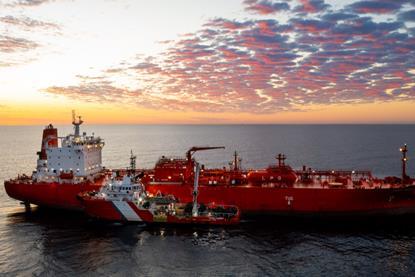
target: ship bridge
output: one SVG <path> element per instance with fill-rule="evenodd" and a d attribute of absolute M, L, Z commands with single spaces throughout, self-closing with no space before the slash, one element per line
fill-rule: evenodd
<path fill-rule="evenodd" d="M 80 118 L 77 122 L 74 118 L 74 134 L 71 134 L 64 137 L 57 137 L 57 132 L 54 140 L 57 142 L 52 145 L 48 143 L 47 138 L 43 143 L 43 147 L 46 153 L 46 159 L 38 159 L 37 177 L 41 179 L 50 176 L 70 178 L 77 177 L 91 177 L 103 171 L 102 162 L 102 150 L 105 144 L 105 142 L 100 137 L 90 136 L 85 133 L 80 134 L 80 126 L 83 122 Z"/>
<path fill-rule="evenodd" d="M 53 172 L 57 171 L 69 173 L 69 172 L 73 172 L 75 176 L 86 176 L 100 172 L 102 169 L 102 149 L 105 144 L 103 140 L 98 137 L 86 136 L 87 135 L 79 137 L 70 136 L 62 138 L 59 138 L 61 147 L 52 147 L 47 149 L 47 164 L 48 170 Z"/>

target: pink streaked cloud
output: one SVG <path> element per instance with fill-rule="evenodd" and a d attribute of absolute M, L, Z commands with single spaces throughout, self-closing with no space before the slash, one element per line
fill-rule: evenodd
<path fill-rule="evenodd" d="M 39 47 L 39 44 L 33 41 L 27 39 L 15 37 L 7 36 L 0 35 L 0 52 L 9 53 L 25 51 L 31 50 L 35 48 Z"/>
<path fill-rule="evenodd" d="M 376 14 L 387 14 L 392 13 L 400 9 L 405 2 L 409 2 L 410 1 L 392 0 L 383 0 L 379 1 L 369 0 L 370 1 L 364 0 L 366 1 L 359 1 L 349 5 L 349 9 L 350 8 L 355 12 L 363 14 L 369 13 Z"/>
<path fill-rule="evenodd" d="M 10 25 L 20 27 L 27 30 L 38 29 L 59 29 L 58 25 L 54 23 L 37 20 L 26 16 L 22 16 L 18 17 L 9 15 L 1 17 L 0 18 L 0 23 L 4 23 Z"/>
<path fill-rule="evenodd" d="M 295 110 L 305 105 L 363 103 L 378 101 L 394 101 L 415 100 L 415 75 L 410 73 L 415 63 L 415 43 L 414 32 L 407 28 L 405 18 L 411 18 L 411 11 L 401 10 L 405 1 L 398 1 L 396 7 L 389 1 L 379 1 L 382 5 L 375 5 L 360 1 L 335 11 L 322 0 L 298 1 L 299 6 L 293 7 L 290 19 L 285 22 L 278 21 L 272 17 L 266 19 L 262 16 L 281 12 L 274 4 L 280 2 L 244 0 L 246 10 L 259 14 L 259 18 L 240 20 L 217 18 L 207 21 L 200 30 L 169 42 L 167 50 L 156 56 L 143 56 L 105 70 L 99 78 L 83 76 L 77 85 L 67 86 L 54 86 L 44 89 L 48 93 L 92 101 L 111 103 L 131 104 L 148 108 L 172 110 L 187 110 L 213 112 L 225 112 L 273 113 L 286 110 Z M 395 20 L 375 20 L 358 10 L 363 7 L 372 7 L 371 13 L 384 13 L 385 9 L 397 15 Z M 119 78 L 129 78 L 135 85 L 134 89 L 123 87 L 115 81 Z"/>
<path fill-rule="evenodd" d="M 6 5 L 13 7 L 31 7 L 38 6 L 52 1 L 54 0 L 12 0 Z"/>
<path fill-rule="evenodd" d="M 244 4 L 246 5 L 245 9 L 248 11 L 259 14 L 263 15 L 267 15 L 282 11 L 285 11 L 290 9 L 290 7 L 287 1 L 282 1 L 278 2 L 266 0 L 244 0 Z"/>
<path fill-rule="evenodd" d="M 323 1 L 325 0 L 299 0 L 300 4 L 301 5 L 297 7 L 296 10 L 297 11 L 305 13 L 315 13 L 320 12 L 328 8 L 330 6 Z"/>

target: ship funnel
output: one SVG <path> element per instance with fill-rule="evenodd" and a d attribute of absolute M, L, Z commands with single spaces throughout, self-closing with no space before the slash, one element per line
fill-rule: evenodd
<path fill-rule="evenodd" d="M 72 110 L 72 123 L 74 126 L 74 135 L 75 137 L 79 137 L 80 135 L 80 126 L 83 122 L 81 118 L 81 116 L 76 116 L 75 110 Z M 77 119 L 78 117 L 78 121 Z"/>
<path fill-rule="evenodd" d="M 41 145 L 41 151 L 37 153 L 39 155 L 39 159 L 42 160 L 47 160 L 47 156 L 46 149 L 48 147 L 58 147 L 58 133 L 56 128 L 54 128 L 52 124 L 50 124 L 44 128 L 43 133 Z"/>

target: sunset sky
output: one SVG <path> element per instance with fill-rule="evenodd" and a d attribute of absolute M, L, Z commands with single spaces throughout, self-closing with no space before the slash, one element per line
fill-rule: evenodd
<path fill-rule="evenodd" d="M 332 0 L 150 0 L 0 0 L 0 125 L 16 125 L 58 123 L 70 123 L 72 108 L 82 115 L 88 123 L 134 123 L 153 124 L 188 123 L 192 124 L 263 123 L 415 123 L 415 0 L 348 1 Z"/>

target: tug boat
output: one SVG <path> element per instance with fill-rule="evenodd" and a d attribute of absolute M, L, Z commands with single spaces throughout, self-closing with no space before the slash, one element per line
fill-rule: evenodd
<path fill-rule="evenodd" d="M 111 221 L 131 221 L 142 222 L 141 218 L 136 214 L 136 206 L 145 196 L 145 190 L 140 178 L 143 174 L 136 175 L 136 171 L 135 167 L 136 161 L 136 155 L 135 157 L 131 151 L 130 164 L 130 168 L 127 169 L 125 175 L 121 177 L 120 171 L 113 172 L 112 176 L 105 183 L 98 191 L 88 191 L 80 193 L 78 197 L 84 207 L 84 211 L 91 217 L 102 220 Z"/>
<path fill-rule="evenodd" d="M 234 206 L 224 205 L 218 205 L 213 203 L 206 205 L 197 203 L 198 187 L 198 177 L 200 170 L 198 163 L 195 167 L 195 179 L 193 193 L 193 201 L 190 203 L 182 203 L 172 195 L 166 195 L 158 194 L 154 196 L 148 196 L 145 191 L 144 186 L 138 179 L 144 175 L 135 176 L 135 156 L 131 155 L 131 166 L 120 182 L 113 179 L 102 187 L 99 192 L 85 192 L 80 194 L 79 197 L 85 207 L 85 212 L 90 216 L 99 219 L 108 221 L 129 222 L 143 222 L 149 224 L 157 223 L 170 224 L 191 224 L 214 225 L 231 225 L 239 223 L 240 213 L 238 208 Z"/>
<path fill-rule="evenodd" d="M 271 214 L 284 215 L 328 215 L 367 216 L 380 215 L 415 214 L 415 180 L 406 175 L 407 145 L 399 149 L 402 153 L 402 177 L 387 177 L 382 179 L 374 177 L 370 171 L 358 170 L 316 170 L 305 166 L 300 170 L 295 170 L 285 163 L 286 157 L 283 153 L 276 156 L 278 161 L 276 165 L 272 165 L 265 169 L 255 170 L 241 170 L 240 165 L 240 160 L 236 152 L 229 169 L 207 169 L 202 164 L 200 176 L 199 195 L 200 202 L 233 205 L 238 207 L 243 215 Z M 186 154 L 185 158 L 161 157 L 156 164 L 154 171 L 148 173 L 143 179 L 148 195 L 171 195 L 183 202 L 191 201 L 192 183 L 194 179 L 194 175 L 191 170 L 197 162 L 191 155 L 197 151 L 216 149 L 224 147 L 192 147 Z"/>
<path fill-rule="evenodd" d="M 4 184 L 6 192 L 10 197 L 23 202 L 28 210 L 31 204 L 55 208 L 60 208 L 72 210 L 81 210 L 84 208 L 76 197 L 80 192 L 97 190 L 101 187 L 106 177 L 107 173 L 106 169 L 102 166 L 102 149 L 106 143 L 99 137 L 89 136 L 85 133 L 80 134 L 80 126 L 83 122 L 80 116 L 76 117 L 74 110 L 72 116 L 73 118 L 72 123 L 74 127 L 74 133 L 63 137 L 58 137 L 58 131 L 51 123 L 44 128 L 40 151 L 38 153 L 37 168 L 30 176 L 23 174 L 14 179 L 6 180 Z"/>

